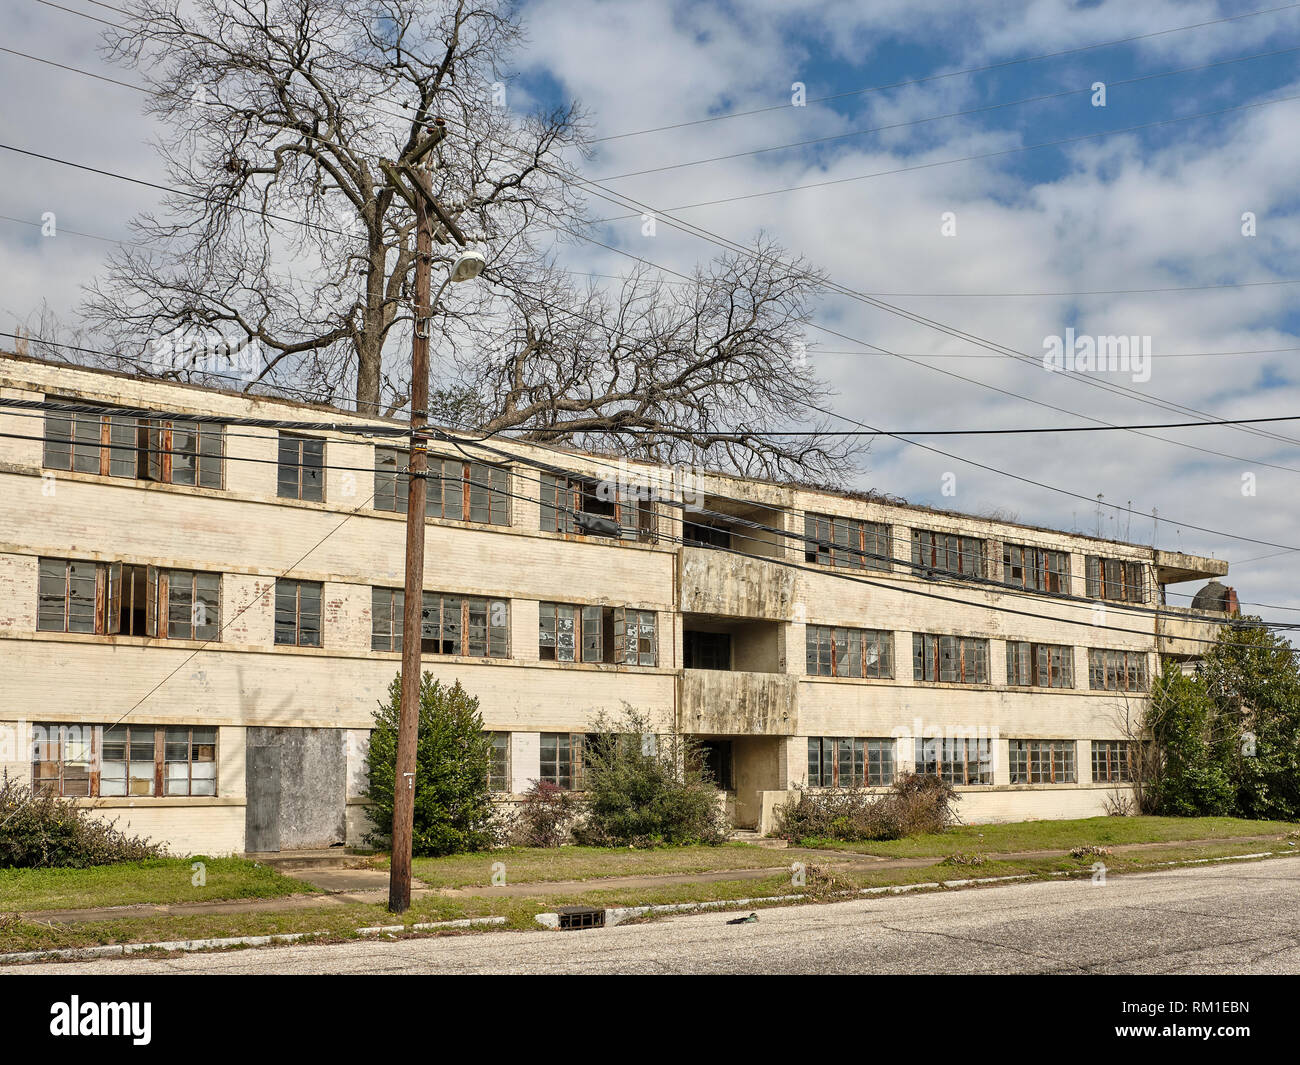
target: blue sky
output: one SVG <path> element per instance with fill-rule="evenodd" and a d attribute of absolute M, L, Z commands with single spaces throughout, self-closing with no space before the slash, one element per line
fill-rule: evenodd
<path fill-rule="evenodd" d="M 529 33 L 509 89 L 512 109 L 576 98 L 589 110 L 595 139 L 686 122 L 673 129 L 596 142 L 591 158 L 570 163 L 593 179 L 820 137 L 838 140 L 605 182 L 660 211 L 706 200 L 728 201 L 680 212 L 681 218 L 743 243 L 762 229 L 854 290 L 898 295 L 889 302 L 1034 357 L 1062 331 L 1151 336 L 1155 358 L 1149 381 L 1100 375 L 1123 393 L 1033 367 L 844 297 L 828 294 L 816 311 L 819 324 L 917 360 L 907 363 L 810 330 L 812 366 L 836 389 L 835 410 L 874 426 L 903 429 L 1184 421 L 1170 406 L 1232 418 L 1300 413 L 1299 354 L 1300 350 L 1300 283 L 1152 293 L 1141 289 L 1300 279 L 1299 100 L 1022 152 L 1025 146 L 1300 94 L 1296 51 L 1247 61 L 1254 54 L 1300 48 L 1300 6 L 1176 33 L 1159 32 L 1278 5 L 1274 3 L 1023 0 L 970 5 L 934 0 L 754 0 L 745 4 L 531 0 L 521 5 Z M 935 438 L 935 446 L 997 470 L 1160 514 L 1159 545 L 1228 557 L 1241 599 L 1300 609 L 1299 555 L 1260 543 L 1300 546 L 1300 446 L 1231 427 L 1160 433 L 1175 443 L 1127 433 L 1019 438 Z M 121 237 L 132 214 L 155 205 L 150 192 L 7 157 L 0 218 L 0 317 L 21 322 L 44 302 L 61 315 L 74 314 L 81 284 L 100 270 L 107 247 L 91 239 L 40 240 L 30 221 L 56 208 L 65 229 Z M 159 174 L 137 95 L 0 54 L 7 101 L 0 125 L 4 141 L 145 177 Z M 1024 522 L 1095 531 L 1096 506 L 881 437 L 864 460 L 854 484 L 957 510 L 1010 513 Z M 624 255 L 577 243 L 563 247 L 565 265 L 584 274 L 623 274 L 636 256 L 685 273 L 720 249 L 662 223 L 646 238 L 638 217 L 604 224 L 599 235 Z M 5 10 L 10 46 L 118 77 L 96 54 L 99 26 L 31 0 L 14 0 Z M 1105 512 L 1102 530 L 1150 540 L 1153 520 Z M 1143 40 L 1020 64 L 1022 58 L 1151 33 Z M 804 82 L 808 99 L 853 92 L 834 101 L 789 106 L 794 81 Z M 749 200 L 735 197 L 828 180 L 841 183 Z M 1011 106 L 929 122 L 917 120 L 1001 103 Z M 1107 107 L 1091 106 L 1091 85 L 1107 82 Z M 593 218 L 627 213 L 592 197 Z M 921 78 L 927 81 L 864 94 L 853 90 Z M 935 75 L 993 64 L 998 69 L 935 79 Z M 842 138 L 846 132 L 899 123 L 901 128 Z M 700 123 L 698 119 L 761 108 L 761 113 Z M 1300 422 L 1271 428 L 1300 441 Z M 1072 95 L 1032 104 L 1015 101 L 1074 90 Z M 1255 475 L 1256 495 L 1242 495 L 1243 474 Z M 956 473 L 956 494 L 942 495 L 946 473 Z M 1255 236 L 1242 234 L 1245 212 L 1255 215 Z M 940 232 L 946 214 L 956 217 L 955 236 Z M 993 152 L 995 157 L 903 170 Z M 1177 529 L 1167 518 L 1218 530 Z M 65 4 L 91 14 L 87 0 Z"/>

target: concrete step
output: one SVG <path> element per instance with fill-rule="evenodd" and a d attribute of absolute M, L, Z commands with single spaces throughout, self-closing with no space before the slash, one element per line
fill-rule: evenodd
<path fill-rule="evenodd" d="M 350 853 L 343 847 L 330 848 L 273 852 L 247 852 L 243 854 L 244 858 L 269 866 L 283 872 L 307 869 L 345 869 L 349 863 L 357 861 L 358 856 Z"/>

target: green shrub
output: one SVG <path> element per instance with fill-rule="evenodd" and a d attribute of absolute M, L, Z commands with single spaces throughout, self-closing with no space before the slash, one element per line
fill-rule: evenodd
<path fill-rule="evenodd" d="M 80 868 L 163 857 L 167 848 L 144 837 L 127 835 L 108 822 L 94 816 L 91 811 L 56 797 L 34 794 L 31 788 L 6 778 L 0 785 L 0 867 L 25 868 Z"/>
<path fill-rule="evenodd" d="M 484 731 L 477 698 L 470 696 L 458 681 L 449 688 L 425 672 L 421 680 L 414 805 L 413 855 L 434 856 L 485 850 L 497 844 L 498 828 L 488 786 L 490 738 Z M 377 829 L 367 837 L 370 843 L 385 842 L 391 835 L 401 685 L 399 676 L 390 685 L 388 701 L 375 712 L 367 760 L 371 814 Z"/>
<path fill-rule="evenodd" d="M 534 781 L 516 812 L 510 833 L 511 841 L 518 846 L 556 848 L 568 841 L 572 825 L 579 812 L 579 801 L 574 793 L 549 782 Z"/>
<path fill-rule="evenodd" d="M 657 736 L 648 717 L 627 706 L 621 718 L 613 721 L 601 713 L 583 746 L 582 819 L 573 832 L 578 842 L 593 846 L 657 846 L 716 845 L 726 840 L 727 832 L 716 789 L 707 777 L 697 741 L 676 732 Z"/>
<path fill-rule="evenodd" d="M 856 787 L 810 791 L 802 789 L 777 809 L 777 835 L 796 843 L 818 838 L 849 842 L 897 839 L 912 835 L 940 832 L 957 821 L 954 807 L 959 797 L 953 787 L 938 777 L 902 774 L 886 793 L 877 793 Z"/>

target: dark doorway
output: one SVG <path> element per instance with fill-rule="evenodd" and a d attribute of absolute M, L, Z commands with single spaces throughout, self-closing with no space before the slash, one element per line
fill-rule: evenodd
<path fill-rule="evenodd" d="M 714 786 L 722 790 L 733 790 L 732 767 L 732 742 L 728 740 L 706 740 L 701 743 L 700 750 L 702 765 Z"/>
<path fill-rule="evenodd" d="M 683 635 L 684 668 L 696 669 L 731 670 L 731 636 L 727 633 L 719 633 L 692 631 L 686 631 Z"/>

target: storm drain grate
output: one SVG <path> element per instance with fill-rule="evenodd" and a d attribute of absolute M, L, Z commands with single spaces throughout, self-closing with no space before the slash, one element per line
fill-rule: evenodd
<path fill-rule="evenodd" d="M 594 928 L 601 928 L 605 926 L 605 909 L 599 908 L 572 906 L 558 908 L 557 913 L 559 921 L 558 928 L 562 930 L 578 930 Z"/>

